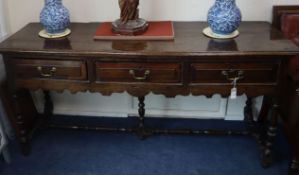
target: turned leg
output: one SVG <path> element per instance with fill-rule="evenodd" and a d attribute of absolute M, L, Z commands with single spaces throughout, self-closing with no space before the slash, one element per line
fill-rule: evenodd
<path fill-rule="evenodd" d="M 264 96 L 263 99 L 262 104 L 258 118 L 258 123 L 262 124 L 266 123 L 269 111 L 270 111 L 271 107 L 271 100 L 269 96 Z"/>
<path fill-rule="evenodd" d="M 44 120 L 47 122 L 51 117 L 52 115 L 53 117 L 53 109 L 54 109 L 52 100 L 50 94 L 50 92 L 46 90 L 44 92 L 43 90 L 45 102 L 44 105 Z"/>
<path fill-rule="evenodd" d="M 25 89 L 20 89 L 22 90 L 16 90 L 11 93 L 12 94 L 9 98 L 13 113 L 11 113 L 12 117 L 12 123 L 15 129 L 17 138 L 20 144 L 21 150 L 24 156 L 25 155 L 29 155 L 30 153 L 31 148 L 30 141 L 32 137 L 33 132 L 36 121 L 38 115 L 34 104 L 29 91 Z"/>
<path fill-rule="evenodd" d="M 29 92 L 23 89 L 22 90 L 18 90 L 10 87 L 4 82 L 0 87 L 0 94 L 7 116 L 15 130 L 15 132 L 21 151 L 23 155 L 29 155 L 30 153 L 30 143 L 29 139 L 30 135 L 30 127 L 31 127 L 30 123 L 36 116 L 37 112 L 31 109 L 35 108 Z M 4 153 L 4 157 L 5 155 L 8 161 L 10 159 L 9 158 L 8 154 Z M 28 115 L 30 113 L 33 115 Z"/>
<path fill-rule="evenodd" d="M 51 98 L 50 93 L 48 90 L 44 90 L 43 92 L 44 96 L 44 111 L 42 116 L 41 114 L 38 118 L 37 122 L 36 122 L 32 132 L 36 132 L 36 131 L 44 128 L 47 127 L 49 119 L 53 116 L 53 103 Z"/>
<path fill-rule="evenodd" d="M 25 155 L 29 155 L 30 153 L 30 145 L 28 135 L 28 131 L 25 125 L 25 118 L 22 114 L 20 109 L 19 104 L 18 102 L 19 98 L 18 94 L 14 94 L 13 97 L 13 102 L 15 107 L 16 115 L 17 135 L 18 134 L 20 145 L 22 154 Z"/>
<path fill-rule="evenodd" d="M 294 130 L 298 132 L 295 132 L 293 137 L 296 139 L 291 145 L 292 149 L 292 158 L 290 162 L 289 167 L 288 175 L 298 175 L 299 169 L 299 136 L 295 137 L 297 136 L 294 135 L 299 134 L 299 129 Z"/>
<path fill-rule="evenodd" d="M 299 102 L 299 89 L 296 89 L 292 97 L 292 101 L 290 105 L 290 112 L 287 121 L 287 126 L 286 130 L 291 148 L 292 148 L 291 155 L 292 158 L 289 165 L 289 174 L 287 175 L 296 175 L 299 171 L 299 108 L 298 110 Z"/>
<path fill-rule="evenodd" d="M 138 107 L 139 106 L 138 112 L 139 114 L 139 122 L 137 130 L 137 134 L 140 139 L 145 139 L 145 136 L 146 132 L 145 134 L 144 120 L 145 112 L 144 105 L 145 107 L 144 100 L 145 99 L 144 96 L 140 97 L 138 97 L 139 103 Z"/>
<path fill-rule="evenodd" d="M 263 145 L 262 140 L 262 133 L 263 133 L 259 122 L 255 122 L 254 119 L 253 114 L 253 110 L 252 105 L 253 107 L 252 99 L 251 97 L 247 97 L 246 106 L 244 108 L 244 119 L 247 125 L 247 127 L 251 135 L 256 139 L 257 143 L 261 146 Z"/>
<path fill-rule="evenodd" d="M 273 148 L 273 144 L 275 140 L 277 132 L 278 114 L 278 107 L 279 107 L 276 101 L 275 101 L 272 108 L 273 108 L 271 117 L 270 121 L 270 125 L 268 126 L 266 140 L 262 154 L 262 166 L 265 168 L 269 167 L 272 164 L 273 160 L 273 154 L 272 150 Z"/>
<path fill-rule="evenodd" d="M 245 104 L 244 111 L 244 119 L 247 125 L 247 127 L 250 133 L 257 141 L 260 145 L 262 145 L 261 136 L 260 132 L 258 132 L 258 127 L 259 127 L 258 123 L 254 121 L 253 110 L 252 105 L 253 107 L 252 99 L 251 97 L 247 97 L 246 106 Z"/>
<path fill-rule="evenodd" d="M 247 97 L 246 104 L 244 108 L 244 119 L 247 124 L 249 131 L 252 134 L 254 134 L 254 130 L 255 126 L 253 116 L 252 103 L 252 99 L 251 97 Z"/>
<path fill-rule="evenodd" d="M 259 143 L 263 144 L 262 141 L 265 140 L 267 131 L 267 121 L 269 112 L 271 108 L 272 103 L 271 102 L 271 98 L 268 96 L 264 96 L 263 99 L 262 104 L 258 118 L 257 122 L 258 126 L 259 142 Z"/>

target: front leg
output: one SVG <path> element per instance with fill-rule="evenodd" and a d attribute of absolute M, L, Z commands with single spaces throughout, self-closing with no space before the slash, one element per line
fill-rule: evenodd
<path fill-rule="evenodd" d="M 259 122 L 254 121 L 253 110 L 252 105 L 253 107 L 252 99 L 251 97 L 247 97 L 246 106 L 244 108 L 244 119 L 247 125 L 248 130 L 251 136 L 252 136 L 256 139 L 257 143 L 261 146 L 263 144 L 262 141 L 262 136 L 261 127 Z"/>
<path fill-rule="evenodd" d="M 24 156 L 25 155 L 29 155 L 30 153 L 31 148 L 30 144 L 30 140 L 32 136 L 33 128 L 34 124 L 36 121 L 37 116 L 37 112 L 29 91 L 22 89 L 24 90 L 16 91 L 12 96 L 12 104 L 14 109 L 13 124 L 16 130 L 16 134 L 20 143 L 21 150 Z"/>
<path fill-rule="evenodd" d="M 265 95 L 264 97 L 263 95 L 263 99 L 262 104 L 258 118 L 258 123 L 264 125 L 267 121 L 268 115 L 271 108 L 271 103 L 272 105 L 271 98 L 269 96 Z"/>
<path fill-rule="evenodd" d="M 255 123 L 253 117 L 253 111 L 252 107 L 253 103 L 252 104 L 252 99 L 251 97 L 247 97 L 246 104 L 244 108 L 244 119 L 247 125 L 249 131 L 251 135 L 254 135 L 255 133 Z"/>
<path fill-rule="evenodd" d="M 288 175 L 295 175 L 298 173 L 299 169 L 299 107 L 299 89 L 297 88 L 292 91 L 293 92 L 291 95 L 290 104 L 288 110 L 289 112 L 287 117 L 285 121 L 285 130 L 291 149 L 291 160 L 289 166 L 289 171 Z M 298 87 L 298 85 L 295 86 Z"/>
<path fill-rule="evenodd" d="M 140 139 L 145 139 L 146 131 L 145 132 L 144 120 L 145 112 L 144 105 L 145 107 L 144 101 L 145 97 L 143 95 L 142 97 L 138 97 L 139 105 L 138 104 L 139 110 L 138 108 L 139 117 L 139 121 L 137 130 L 137 134 Z"/>
<path fill-rule="evenodd" d="M 45 99 L 44 108 L 44 115 L 43 119 L 44 119 L 43 123 L 45 126 L 48 121 L 53 115 L 53 109 L 54 109 L 52 100 L 50 95 L 50 91 L 46 90 L 43 91 L 44 95 L 44 101 Z"/>
<path fill-rule="evenodd" d="M 51 117 L 52 115 L 53 117 L 53 103 L 51 98 L 50 93 L 48 90 L 44 90 L 43 92 L 44 96 L 44 110 L 42 115 L 39 115 L 37 121 L 36 121 L 32 132 L 34 133 L 35 132 L 48 126 L 48 122 Z"/>
<path fill-rule="evenodd" d="M 270 97 L 265 95 L 264 97 L 263 95 L 262 107 L 261 105 L 260 113 L 259 113 L 257 122 L 258 128 L 259 142 L 263 147 L 263 142 L 266 138 L 267 129 L 267 125 L 268 115 L 271 109 L 272 105 L 272 101 Z"/>
<path fill-rule="evenodd" d="M 266 140 L 262 154 L 262 166 L 265 168 L 267 168 L 272 164 L 273 160 L 273 144 L 275 140 L 277 133 L 278 114 L 278 108 L 279 106 L 276 100 L 275 100 L 272 107 L 272 114 L 270 119 L 270 123 L 268 127 L 267 132 Z"/>

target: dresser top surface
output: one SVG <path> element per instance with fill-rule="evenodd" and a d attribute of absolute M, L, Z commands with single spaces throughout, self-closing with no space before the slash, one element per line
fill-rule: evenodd
<path fill-rule="evenodd" d="M 172 41 L 102 41 L 93 39 L 95 32 L 101 23 L 72 23 L 70 27 L 72 31 L 71 35 L 63 39 L 44 39 L 39 37 L 38 33 L 43 27 L 38 23 L 30 23 L 7 39 L 0 44 L 0 53 L 5 53 L 52 54 L 63 54 L 73 56 L 106 56 L 110 55 L 137 56 L 194 56 L 209 55 L 213 56 L 222 55 L 292 55 L 299 54 L 299 48 L 289 40 L 284 39 L 279 31 L 271 27 L 270 23 L 264 22 L 243 22 L 239 28 L 240 35 L 234 39 L 222 40 L 217 40 L 209 38 L 203 35 L 202 31 L 208 24 L 204 22 L 174 22 L 175 39 Z"/>

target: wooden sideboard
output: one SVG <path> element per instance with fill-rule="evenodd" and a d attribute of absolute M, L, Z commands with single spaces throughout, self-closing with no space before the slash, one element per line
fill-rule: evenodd
<path fill-rule="evenodd" d="M 0 52 L 4 57 L 7 75 L 8 86 L 10 90 L 11 102 L 14 113 L 10 118 L 13 122 L 24 153 L 29 153 L 29 141 L 37 123 L 50 117 L 54 108 L 50 98 L 49 91 L 60 91 L 68 90 L 74 93 L 84 91 L 99 92 L 104 95 L 108 95 L 125 91 L 139 99 L 139 125 L 130 130 L 134 131 L 142 138 L 151 132 L 164 133 L 160 130 L 151 130 L 146 127 L 145 119 L 144 98 L 149 93 L 162 94 L 169 98 L 178 95 L 203 95 L 210 96 L 217 93 L 225 97 L 229 96 L 233 87 L 233 80 L 235 80 L 238 95 L 245 93 L 248 98 L 244 109 L 245 119 L 249 127 L 249 131 L 242 133 L 256 136 L 263 146 L 263 165 L 268 166 L 271 162 L 272 146 L 276 133 L 279 104 L 283 95 L 283 85 L 288 76 L 288 62 L 294 55 L 299 54 L 299 49 L 291 41 L 281 38 L 282 34 L 266 22 L 243 22 L 239 29 L 241 35 L 234 39 L 224 40 L 217 40 L 206 37 L 202 34 L 202 30 L 208 25 L 203 22 L 174 22 L 175 41 L 101 41 L 92 39 L 99 23 L 73 23 L 70 27 L 73 33 L 66 38 L 53 40 L 40 38 L 37 34 L 42 28 L 40 24 L 36 23 L 29 24 L 0 44 Z M 29 90 L 36 90 L 41 88 L 45 93 L 45 114 L 41 118 L 37 113 L 30 95 Z M 258 121 L 254 121 L 252 114 L 251 98 L 265 94 L 264 104 Z M 187 130 L 180 133 L 203 134 L 214 133 L 211 131 L 195 131 Z M 266 116 L 268 104 L 272 106 L 273 110 L 270 120 Z M 269 126 L 265 134 L 259 126 L 266 126 L 269 121 Z M 225 134 L 232 134 L 235 132 L 229 131 Z M 171 133 L 171 129 L 164 132 Z"/>

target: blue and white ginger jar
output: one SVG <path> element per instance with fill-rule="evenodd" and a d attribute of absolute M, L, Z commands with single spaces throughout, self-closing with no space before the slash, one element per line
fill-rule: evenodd
<path fill-rule="evenodd" d="M 40 14 L 40 21 L 47 33 L 51 34 L 55 34 L 62 33 L 66 30 L 70 23 L 70 21 L 69 12 L 67 8 L 63 6 L 62 1 L 63 0 L 45 0 L 45 5 Z"/>
<path fill-rule="evenodd" d="M 233 33 L 239 26 L 241 22 L 242 15 L 240 10 L 237 6 L 235 2 L 235 0 L 216 0 L 213 6 L 209 9 L 208 14 L 208 18 L 207 20 L 210 27 L 213 32 L 217 34 L 225 35 L 229 35 Z"/>

